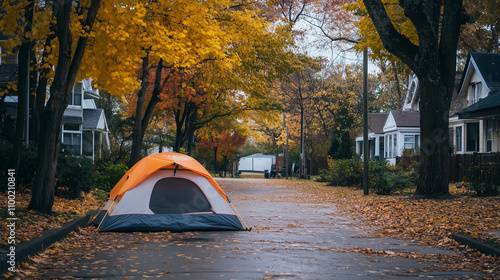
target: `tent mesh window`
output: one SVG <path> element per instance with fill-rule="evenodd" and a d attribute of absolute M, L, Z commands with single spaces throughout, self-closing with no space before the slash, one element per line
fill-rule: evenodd
<path fill-rule="evenodd" d="M 211 205 L 203 193 L 196 184 L 189 180 L 181 178 L 170 177 L 161 179 L 156 183 L 151 194 L 149 208 L 156 214 L 179 214 L 205 212 L 212 212 Z"/>

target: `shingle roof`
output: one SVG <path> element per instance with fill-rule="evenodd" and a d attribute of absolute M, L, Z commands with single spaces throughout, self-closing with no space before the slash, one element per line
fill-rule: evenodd
<path fill-rule="evenodd" d="M 500 54 L 496 53 L 490 53 L 470 52 L 467 59 L 465 66 L 464 73 L 462 77 L 458 88 L 459 92 L 463 87 L 468 85 L 464 85 L 467 74 L 471 71 L 469 69 L 473 63 L 482 77 L 488 88 L 492 91 L 500 90 Z"/>
<path fill-rule="evenodd" d="M 383 128 L 387 119 L 388 113 L 369 113 L 368 117 L 368 121 L 369 131 L 370 132 L 377 134 L 383 134 Z"/>
<path fill-rule="evenodd" d="M 463 119 L 480 117 L 489 116 L 496 116 L 500 115 L 500 90 L 491 93 L 486 97 L 480 100 L 474 104 L 462 110 L 457 113 L 458 117 Z"/>
<path fill-rule="evenodd" d="M 391 113 L 393 116 L 396 123 L 397 127 L 419 127 L 420 125 L 420 116 L 418 111 L 406 111 L 392 110 Z"/>
<path fill-rule="evenodd" d="M 98 128 L 98 124 L 103 111 L 103 109 L 98 108 L 100 109 L 84 109 L 83 112 L 83 129 L 90 129 L 94 130 Z"/>
<path fill-rule="evenodd" d="M 496 89 L 500 89 L 500 54 L 494 53 L 486 53 L 472 52 L 471 55 L 473 57 L 476 64 L 488 87 L 493 90 Z"/>

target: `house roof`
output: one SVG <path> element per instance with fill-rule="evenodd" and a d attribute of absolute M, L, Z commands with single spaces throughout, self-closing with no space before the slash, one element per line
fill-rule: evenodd
<path fill-rule="evenodd" d="M 368 116 L 368 122 L 369 132 L 377 134 L 383 134 L 383 128 L 387 119 L 387 117 L 389 113 L 369 113 Z"/>
<path fill-rule="evenodd" d="M 255 154 L 254 154 L 243 157 L 241 158 L 274 158 L 277 156 L 275 155 L 265 155 L 261 153 L 257 153 Z"/>
<path fill-rule="evenodd" d="M 408 111 L 392 110 L 391 113 L 393 117 L 397 127 L 419 127 L 420 125 L 420 116 L 418 111 Z"/>
<path fill-rule="evenodd" d="M 500 90 L 488 94 L 490 95 L 480 100 L 474 104 L 458 112 L 457 115 L 462 119 L 482 117 L 493 116 L 500 116 Z"/>
<path fill-rule="evenodd" d="M 474 70 L 478 72 L 484 85 L 490 92 L 500 90 L 500 54 L 496 53 L 490 53 L 470 52 L 467 59 L 465 66 L 464 72 L 460 81 L 458 89 L 459 93 L 463 91 L 463 89 L 467 89 L 467 82 L 471 77 Z"/>
<path fill-rule="evenodd" d="M 99 109 L 84 109 L 83 112 L 83 129 L 85 129 L 94 130 L 99 129 L 99 122 L 103 113 L 103 109 L 97 108 Z"/>

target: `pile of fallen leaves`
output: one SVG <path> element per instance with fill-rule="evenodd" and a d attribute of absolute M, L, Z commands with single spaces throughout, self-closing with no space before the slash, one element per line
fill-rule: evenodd
<path fill-rule="evenodd" d="M 93 192 L 86 194 L 80 199 L 70 199 L 55 197 L 53 208 L 53 213 L 49 215 L 40 213 L 32 210 L 27 210 L 31 197 L 31 193 L 28 189 L 16 193 L 16 206 L 14 211 L 16 219 L 16 238 L 17 244 L 41 236 L 46 231 L 61 227 L 61 225 L 71 220 L 76 216 L 83 216 L 89 211 L 97 209 L 100 203 L 95 197 Z M 7 219 L 8 215 L 7 206 L 8 199 L 2 199 L 0 202 L 0 217 L 2 217 L 4 226 L 0 227 L 0 248 L 6 248 L 8 237 Z"/>

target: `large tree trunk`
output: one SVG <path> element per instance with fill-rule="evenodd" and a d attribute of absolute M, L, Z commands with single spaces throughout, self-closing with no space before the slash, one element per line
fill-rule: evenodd
<path fill-rule="evenodd" d="M 48 81 L 47 75 L 49 74 L 50 68 L 43 68 L 40 72 L 36 89 L 36 93 L 34 109 L 34 116 L 33 120 L 34 124 L 34 140 L 38 141 L 40 133 L 41 120 L 43 119 L 41 117 L 45 104 Z M 46 39 L 44 46 L 50 46 L 53 39 L 55 39 L 55 34 L 50 34 Z M 42 65 L 46 63 L 48 59 L 49 53 L 50 52 L 44 51 L 42 55 Z"/>
<path fill-rule="evenodd" d="M 431 195 L 448 194 L 449 168 L 449 143 L 448 145 L 449 133 L 448 129 L 449 121 L 449 101 L 445 94 L 446 90 L 442 82 L 431 80 L 431 76 L 426 79 L 419 79 L 419 93 L 421 97 L 420 106 L 420 124 L 420 135 L 421 139 L 420 148 L 420 170 L 416 193 L 420 195 Z"/>
<path fill-rule="evenodd" d="M 412 0 L 400 1 L 400 5 L 404 10 L 404 14 L 414 23 L 419 40 L 418 45 L 412 43 L 409 39 L 398 32 L 394 27 L 386 12 L 385 8 L 380 0 L 364 0 L 365 5 L 385 48 L 406 63 L 419 79 L 420 109 L 421 147 L 420 171 L 416 194 L 426 195 L 449 194 L 448 186 L 449 164 L 448 141 L 449 137 L 448 129 L 450 101 L 453 92 L 455 72 L 458 37 L 463 15 L 462 1 L 426 1 Z"/>
<path fill-rule="evenodd" d="M 137 95 L 137 99 L 136 110 L 133 129 L 132 138 L 132 146 L 130 159 L 127 165 L 130 168 L 137 163 L 140 159 L 140 155 L 142 147 L 142 143 L 144 135 L 142 132 L 143 131 L 142 124 L 145 100 L 147 92 L 149 85 L 149 54 L 147 54 L 146 57 L 142 58 L 143 62 L 142 68 L 141 87 Z"/>
<path fill-rule="evenodd" d="M 51 212 L 54 200 L 55 188 L 55 176 L 57 165 L 57 161 L 60 149 L 62 128 L 62 122 L 64 111 L 59 108 L 66 107 L 69 100 L 68 94 L 64 91 L 59 91 L 51 90 L 51 100 L 44 109 L 41 116 L 42 120 L 40 129 L 39 142 L 37 172 L 35 179 L 31 202 L 28 209 L 34 209 L 40 212 L 47 213 Z M 52 98 L 57 95 L 60 98 Z M 41 176 L 41 174 L 46 174 L 46 176 Z"/>
<path fill-rule="evenodd" d="M 64 112 L 68 105 L 70 97 L 71 89 L 75 82 L 82 60 L 89 36 L 80 36 L 74 53 L 72 55 L 72 38 L 70 29 L 72 1 L 59 0 L 52 2 L 56 19 L 56 32 L 59 43 L 59 47 L 58 60 L 53 83 L 50 90 L 50 98 L 42 113 L 41 132 L 40 130 L 38 149 L 38 162 L 31 200 L 28 208 L 45 213 L 50 213 L 54 202 L 55 186 L 55 176 L 59 151 L 60 146 Z M 86 32 L 90 32 L 100 6 L 101 0 L 92 0 L 87 13 L 87 17 L 84 24 Z"/>
<path fill-rule="evenodd" d="M 17 170 L 20 164 L 20 156 L 23 143 L 22 139 L 25 131 L 26 123 L 26 107 L 28 103 L 27 92 L 29 92 L 30 72 L 29 68 L 30 64 L 31 43 L 29 39 L 23 36 L 23 42 L 19 48 L 18 79 L 18 88 L 19 90 L 18 95 L 17 112 L 16 125 L 14 137 L 11 163 L 13 168 Z M 29 3 L 25 8 L 25 18 L 26 24 L 24 28 L 25 35 L 31 31 L 33 16 L 34 1 L 29 1 Z"/>

